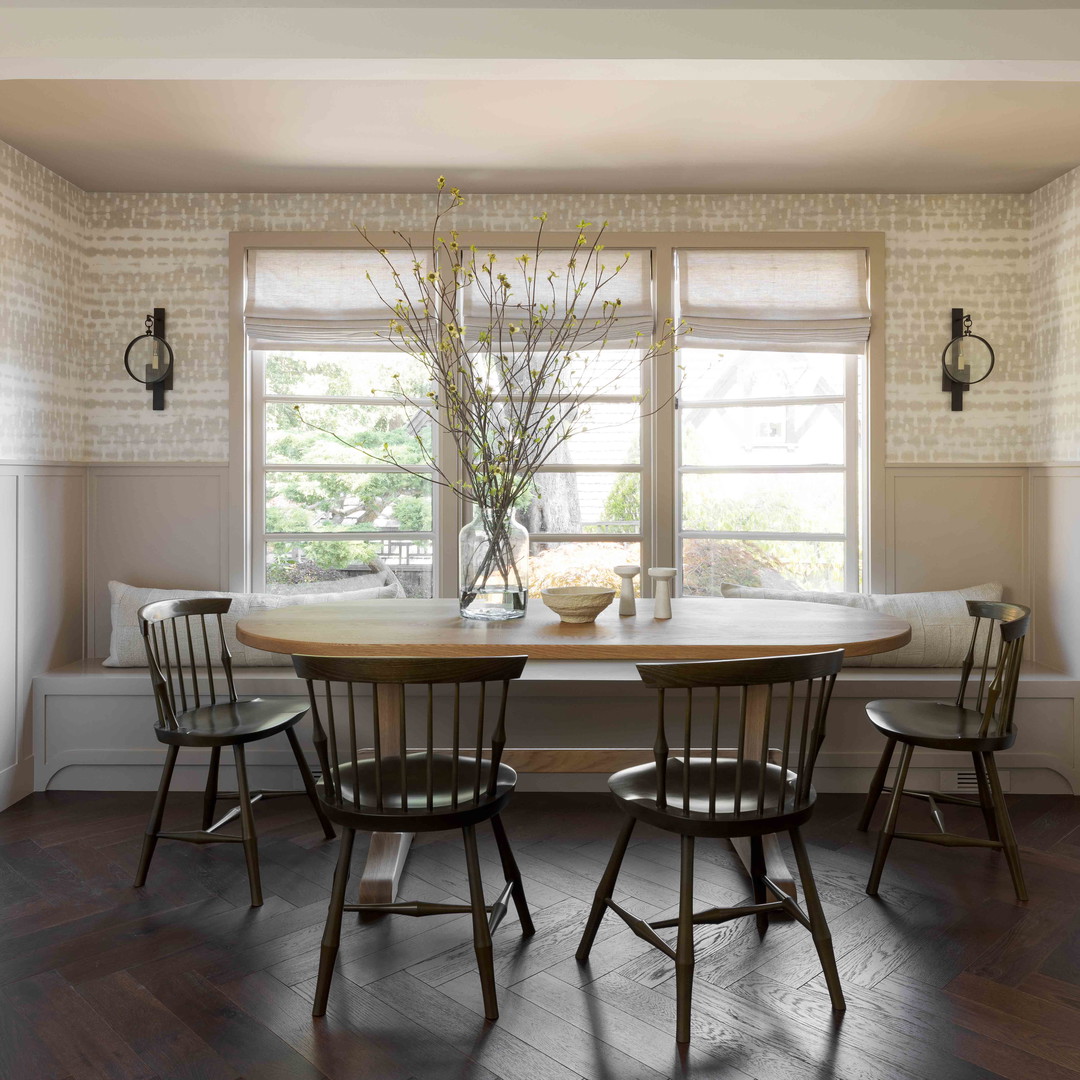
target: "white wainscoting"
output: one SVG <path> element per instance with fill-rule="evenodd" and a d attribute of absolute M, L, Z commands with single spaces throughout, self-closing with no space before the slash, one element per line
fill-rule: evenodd
<path fill-rule="evenodd" d="M 1033 563 L 1032 600 L 1037 631 L 1037 657 L 1039 662 L 1063 671 L 1080 672 L 1080 465 L 1039 466 L 1031 470 L 1031 527 Z"/>
<path fill-rule="evenodd" d="M 1002 580 L 1009 598 L 1035 605 L 1038 658 L 1042 664 L 1080 673 L 1080 664 L 1066 642 L 1080 638 L 1080 606 L 1049 586 L 1058 575 L 1071 575 L 1074 591 L 1080 591 L 1080 572 L 1067 564 L 1071 550 L 1080 550 L 1080 486 L 1080 468 L 1051 470 L 1015 466 L 905 465 L 888 466 L 886 480 L 886 567 L 890 592 L 946 588 Z M 230 514 L 226 465 L 130 465 L 88 466 L 87 609 L 87 656 L 104 656 L 108 650 L 108 579 L 144 585 L 225 589 L 228 583 Z M 525 685 L 517 693 L 519 719 L 529 747 L 627 746 L 651 742 L 652 705 L 638 694 L 620 688 L 604 705 L 588 687 L 578 694 L 564 684 L 555 702 L 551 691 Z M 77 703 L 60 697 L 54 702 L 53 748 L 63 755 L 39 762 L 39 778 L 59 786 L 153 787 L 159 751 L 151 742 L 149 711 L 139 739 L 132 740 L 135 717 L 126 713 L 143 694 L 134 686 L 123 708 L 97 731 L 90 761 L 62 757 L 86 741 L 79 736 Z M 1080 758 L 1075 751 L 1076 710 L 1070 687 L 1031 692 L 1021 711 L 1026 722 L 1013 761 L 1015 790 L 1062 791 L 1071 787 Z M 865 784 L 876 748 L 863 717 L 859 690 L 838 698 L 832 733 L 822 760 L 821 787 L 827 790 L 860 790 Z M 532 774 L 525 786 L 596 787 L 603 778 L 587 774 Z M 185 772 L 184 783 L 195 787 L 200 782 L 198 766 Z"/>
<path fill-rule="evenodd" d="M 0 464 L 0 810 L 33 791 L 33 721 L 31 693 L 33 677 L 78 659 L 84 654 L 86 471 L 84 466 Z"/>

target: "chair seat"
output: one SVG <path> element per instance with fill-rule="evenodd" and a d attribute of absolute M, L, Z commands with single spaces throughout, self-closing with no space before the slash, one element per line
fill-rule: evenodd
<path fill-rule="evenodd" d="M 352 762 L 343 762 L 340 767 L 340 794 L 333 800 L 327 800 L 322 779 L 317 784 L 326 809 L 338 814 L 366 818 L 409 817 L 409 829 L 446 828 L 446 817 L 456 819 L 463 815 L 479 821 L 497 811 L 515 789 L 517 772 L 506 764 L 499 764 L 494 792 L 489 795 L 490 761 L 480 761 L 480 799 L 474 800 L 476 769 L 476 758 L 459 756 L 455 773 L 453 755 L 433 753 L 431 760 L 432 795 L 430 810 L 427 797 L 428 775 L 428 757 L 425 751 L 405 754 L 408 807 L 403 806 L 400 756 L 382 758 L 382 807 L 377 806 L 376 767 L 373 759 L 362 759 L 355 770 Z M 344 815 L 335 818 L 344 822 Z M 454 805 L 455 790 L 458 804 Z"/>
<path fill-rule="evenodd" d="M 226 701 L 187 710 L 177 716 L 178 730 L 171 730 L 156 726 L 155 732 L 160 742 L 188 746 L 210 747 L 255 741 L 282 732 L 297 722 L 310 708 L 307 698 L 291 697 L 270 699 L 254 698 L 231 702 Z"/>
<path fill-rule="evenodd" d="M 881 699 L 867 703 L 866 710 L 871 723 L 881 732 L 888 737 L 925 748 L 966 752 L 1003 750 L 1013 745 L 1016 733 L 1011 728 L 1002 735 L 980 735 L 983 715 L 978 711 L 950 703 L 918 701 L 907 699 Z"/>
<path fill-rule="evenodd" d="M 618 771 L 607 782 L 612 793 L 628 812 L 662 828 L 695 835 L 749 836 L 786 830 L 809 818 L 816 796 L 812 786 L 807 798 L 796 805 L 794 800 L 797 775 L 774 764 L 764 765 L 764 809 L 758 811 L 758 789 L 762 766 L 749 760 L 743 764 L 738 814 L 736 810 L 737 761 L 723 758 L 717 760 L 715 814 L 710 814 L 711 760 L 707 758 L 689 758 L 689 816 L 683 812 L 683 793 L 684 762 L 682 758 L 668 758 L 666 774 L 667 808 L 657 806 L 657 768 L 654 762 Z M 785 800 L 782 811 L 778 806 L 782 793 Z"/>

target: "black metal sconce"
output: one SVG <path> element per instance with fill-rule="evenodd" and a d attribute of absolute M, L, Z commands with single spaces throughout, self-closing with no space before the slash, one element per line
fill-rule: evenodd
<path fill-rule="evenodd" d="M 953 308 L 952 313 L 952 338 L 943 351 L 941 359 L 942 371 L 942 390 L 951 393 L 951 411 L 963 411 L 963 394 L 973 385 L 986 379 L 991 373 L 995 364 L 994 350 L 985 339 L 971 332 L 972 318 L 960 308 Z"/>
<path fill-rule="evenodd" d="M 173 350 L 165 338 L 165 308 L 154 308 L 153 313 L 145 318 L 145 333 L 132 340 L 127 347 L 124 356 L 124 367 L 132 379 L 145 385 L 152 393 L 152 409 L 156 411 L 165 410 L 165 390 L 172 390 L 172 375 L 174 360 Z"/>

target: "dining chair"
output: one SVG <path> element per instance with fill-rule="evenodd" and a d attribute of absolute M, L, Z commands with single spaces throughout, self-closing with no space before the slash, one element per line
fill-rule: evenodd
<path fill-rule="evenodd" d="M 350 658 L 293 656 L 295 671 L 307 681 L 317 753 L 323 770 L 318 793 L 328 817 L 341 826 L 340 849 L 323 937 L 312 1016 L 325 1015 L 344 911 L 421 917 L 452 913 L 470 913 L 486 1019 L 498 1019 L 491 937 L 507 912 L 508 901 L 513 898 L 524 937 L 535 933 L 521 878 L 500 816 L 515 788 L 518 774 L 501 760 L 505 744 L 505 716 L 510 682 L 521 675 L 527 656 L 458 659 L 396 658 Z M 345 904 L 355 832 L 428 832 L 462 830 L 470 895 L 469 905 L 411 901 Z M 474 827 L 490 820 L 506 884 L 493 905 L 486 904 Z M 450 748 L 436 749 L 436 713 L 451 727 Z M 436 686 L 450 688 L 448 709 L 436 708 Z M 380 702 L 388 688 L 394 715 L 381 715 Z M 344 692 L 335 704 L 334 686 L 344 683 Z M 408 708 L 407 691 L 414 687 L 413 709 Z M 462 687 L 472 684 L 477 691 L 463 696 Z M 322 683 L 322 709 L 315 684 Z"/>
<path fill-rule="evenodd" d="M 724 661 L 639 664 L 637 669 L 643 682 L 657 691 L 658 709 L 654 761 L 615 773 L 607 783 L 626 819 L 598 887 L 576 956 L 579 963 L 587 960 L 604 915 L 610 908 L 638 935 L 676 963 L 677 1043 L 689 1043 L 694 949 L 694 927 L 755 915 L 759 935 L 766 933 L 769 913 L 785 911 L 810 931 L 821 963 L 834 1010 L 846 1009 L 829 933 L 800 828 L 812 816 L 816 795 L 810 779 L 823 738 L 830 697 L 843 657 L 843 649 L 818 653 Z M 635 917 L 612 900 L 620 867 L 638 820 L 681 836 L 678 917 L 649 922 Z M 749 839 L 754 904 L 693 911 L 695 839 Z M 762 836 L 782 832 L 790 837 L 805 897 L 806 912 L 767 875 Z M 667 732 L 674 712 L 673 699 L 682 702 L 678 710 L 683 756 L 671 756 Z M 719 749 L 723 719 L 737 717 L 737 748 Z M 674 949 L 655 931 L 674 927 L 678 930 Z M 784 689 L 785 697 L 774 709 L 774 689 Z M 705 756 L 691 756 L 694 745 L 707 748 Z M 695 717 L 695 700 L 704 715 Z M 797 706 L 798 689 L 806 696 Z"/>
<path fill-rule="evenodd" d="M 1028 900 L 1017 844 L 1002 789 L 994 754 L 1015 744 L 1013 716 L 1025 637 L 1030 625 L 1030 609 L 1019 604 L 967 600 L 967 610 L 973 618 L 972 637 L 962 666 L 958 694 L 953 702 L 931 702 L 908 699 L 879 699 L 866 704 L 867 715 L 874 727 L 886 737 L 886 745 L 872 781 L 858 829 L 866 831 L 883 790 L 893 794 L 879 838 L 866 893 L 877 896 L 883 869 L 893 840 L 898 838 L 932 843 L 950 847 L 976 846 L 1004 851 L 1018 901 Z M 905 784 L 915 747 L 971 754 L 979 796 L 975 801 L 950 793 L 906 789 Z M 938 802 L 980 807 L 989 838 L 971 837 L 947 832 Z M 896 827 L 901 801 L 905 795 L 926 801 L 939 832 L 926 833 L 897 832 Z M 974 707 L 967 707 L 970 677 L 980 650 L 982 654 Z M 885 781 L 897 743 L 903 744 L 894 783 L 890 788 Z M 992 679 L 988 677 L 995 635 L 998 641 Z"/>
<path fill-rule="evenodd" d="M 138 612 L 158 717 L 154 730 L 158 741 L 168 745 L 165 764 L 147 827 L 134 885 L 142 888 L 159 838 L 198 844 L 239 842 L 244 848 L 252 907 L 263 904 L 255 826 L 252 805 L 261 799 L 298 795 L 297 791 L 250 790 L 246 766 L 245 745 L 284 732 L 290 744 L 305 789 L 328 840 L 336 835 L 317 798 L 314 780 L 293 728 L 309 709 L 306 698 L 238 698 L 235 690 L 231 660 L 221 616 L 229 610 L 231 598 L 162 600 L 144 606 Z M 162 831 L 161 826 L 174 768 L 181 747 L 210 748 L 210 763 L 204 793 L 201 830 Z M 222 793 L 217 790 L 222 747 L 232 748 L 238 792 Z M 219 696 L 211 653 L 212 629 L 217 631 L 218 660 L 226 689 Z M 238 804 L 214 823 L 217 801 L 236 799 Z M 216 830 L 239 816 L 242 834 L 220 833 Z"/>

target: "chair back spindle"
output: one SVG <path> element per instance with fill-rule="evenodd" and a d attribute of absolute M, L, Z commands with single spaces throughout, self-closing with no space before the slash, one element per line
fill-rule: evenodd
<path fill-rule="evenodd" d="M 843 649 L 826 652 L 742 660 L 640 664 L 637 671 L 645 684 L 657 690 L 657 725 L 654 752 L 657 807 L 664 811 L 715 818 L 719 814 L 747 818 L 782 813 L 802 807 L 810 800 L 813 769 L 825 735 L 826 720 L 835 679 L 843 660 Z M 677 713 L 673 703 L 681 695 L 681 760 L 672 758 L 668 728 Z M 731 721 L 726 730 L 731 749 L 721 747 L 726 732 L 722 720 Z M 727 770 L 729 787 L 720 783 L 721 771 Z M 694 706 L 704 696 L 708 707 L 698 710 Z M 802 706 L 796 704 L 801 690 Z"/>
<path fill-rule="evenodd" d="M 178 717 L 189 710 L 219 703 L 215 680 L 215 663 L 211 650 L 212 629 L 217 629 L 217 662 L 225 679 L 228 702 L 237 702 L 232 669 L 232 657 L 227 644 L 222 617 L 230 608 L 231 598 L 214 598 L 159 601 L 143 606 L 138 613 L 154 693 L 159 725 L 166 730 L 178 730 Z"/>
<path fill-rule="evenodd" d="M 521 675 L 527 656 L 456 659 L 395 658 L 352 658 L 293 656 L 295 671 L 307 682 L 316 749 L 324 778 L 324 796 L 329 803 L 375 815 L 424 815 L 440 804 L 456 810 L 463 804 L 478 804 L 495 793 L 506 737 L 505 720 L 510 682 Z M 445 748 L 437 747 L 435 686 L 451 688 L 449 761 Z M 478 686 L 474 721 L 462 700 L 461 687 L 470 683 Z M 387 698 L 379 691 L 392 686 L 398 688 L 392 717 L 385 715 Z M 347 705 L 347 728 L 335 706 L 335 688 L 344 694 Z M 496 708 L 488 708 L 489 683 L 501 684 Z M 353 780 L 361 774 L 372 777 L 370 789 Z M 361 788 L 372 791 L 370 806 L 362 801 Z M 420 688 L 421 694 L 406 696 L 406 687 Z M 316 692 L 316 683 L 322 683 L 322 695 Z"/>
<path fill-rule="evenodd" d="M 969 696 L 970 677 L 976 665 L 977 654 L 981 652 L 974 708 L 983 715 L 979 735 L 1004 735 L 1011 728 L 1026 635 L 1030 625 L 1030 609 L 1022 605 L 997 602 L 967 601 L 968 612 L 973 618 L 973 628 L 969 647 L 962 666 L 960 683 L 955 704 L 962 708 Z M 996 636 L 997 646 L 992 678 L 990 674 L 990 658 Z M 979 650 L 980 633 L 984 638 Z"/>

